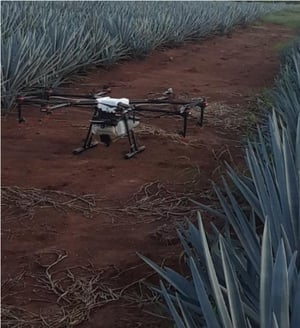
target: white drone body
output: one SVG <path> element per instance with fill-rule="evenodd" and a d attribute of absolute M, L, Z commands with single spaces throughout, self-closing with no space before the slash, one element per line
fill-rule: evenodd
<path fill-rule="evenodd" d="M 101 136 L 102 135 L 108 135 L 112 138 L 125 136 L 127 134 L 124 120 L 120 120 L 116 126 L 112 126 L 106 125 L 107 126 L 102 126 L 98 124 L 92 124 L 92 134 Z M 120 103 L 127 105 L 129 105 L 129 99 L 125 98 L 120 98 L 102 97 L 97 99 L 97 108 L 103 111 L 101 112 L 115 114 L 117 108 Z M 127 123 L 128 121 L 128 125 L 129 131 L 136 127 L 139 123 L 137 119 L 128 118 Z"/>

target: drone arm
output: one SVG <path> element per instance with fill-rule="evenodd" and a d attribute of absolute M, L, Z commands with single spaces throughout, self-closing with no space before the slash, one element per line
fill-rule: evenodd
<path fill-rule="evenodd" d="M 134 99 L 130 101 L 130 103 L 135 105 L 152 104 L 164 104 L 177 105 L 181 105 L 200 106 L 204 101 L 205 103 L 205 99 L 204 98 L 200 98 L 193 101 L 178 100 L 170 99 L 166 97 L 160 97 L 162 98 L 150 99 Z"/>

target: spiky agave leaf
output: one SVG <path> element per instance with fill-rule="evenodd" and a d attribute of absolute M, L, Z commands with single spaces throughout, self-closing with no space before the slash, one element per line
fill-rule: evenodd
<path fill-rule="evenodd" d="M 287 259 L 285 245 L 282 238 L 274 254 L 274 247 L 270 230 L 269 219 L 265 220 L 265 225 L 259 258 L 260 268 L 258 275 L 252 276 L 252 281 L 245 281 L 245 276 L 240 274 L 231 255 L 231 250 L 226 240 L 220 234 L 219 243 L 219 252 L 217 253 L 208 247 L 206 235 L 203 228 L 201 217 L 199 217 L 199 240 L 203 248 L 204 258 L 199 258 L 195 255 L 189 256 L 189 266 L 194 290 L 189 297 L 195 302 L 195 293 L 197 297 L 196 305 L 200 308 L 196 312 L 194 308 L 183 305 L 188 303 L 189 295 L 184 289 L 185 282 L 181 285 L 182 278 L 174 275 L 174 282 L 170 276 L 166 277 L 164 272 L 171 269 L 156 269 L 163 279 L 172 285 L 172 291 L 161 283 L 161 295 L 165 300 L 171 315 L 178 327 L 198 327 L 202 319 L 198 317 L 200 312 L 207 327 L 257 327 L 260 319 L 260 327 L 298 327 L 296 323 L 299 313 L 296 309 L 295 304 L 300 304 L 299 281 L 299 269 L 295 264 L 297 255 L 295 251 L 290 260 Z M 255 286 L 258 280 L 261 289 L 256 289 L 256 297 L 257 307 L 250 306 L 253 299 L 249 302 L 249 298 L 243 286 L 250 283 L 250 287 Z M 202 273 L 198 263 L 204 261 L 210 278 L 208 283 L 202 279 Z M 222 273 L 215 268 L 213 258 L 221 255 L 222 267 Z M 191 243 L 188 238 L 185 243 Z M 148 259 L 142 258 L 148 263 Z"/>
<path fill-rule="evenodd" d="M 277 253 L 275 260 L 274 267 L 272 274 L 271 299 L 270 297 L 272 311 L 277 320 L 279 327 L 283 327 L 290 328 L 290 318 L 289 310 L 290 306 L 289 301 L 288 271 L 288 269 L 285 251 L 284 244 L 282 240 L 281 241 L 278 248 Z"/>
<path fill-rule="evenodd" d="M 222 236 L 220 234 L 220 242 L 221 256 L 223 265 L 223 269 L 225 277 L 227 290 L 228 294 L 228 300 L 233 327 L 246 327 L 246 318 L 241 297 L 240 291 L 240 287 L 238 283 L 238 278 L 231 262 L 231 260 Z"/>
<path fill-rule="evenodd" d="M 269 121 L 269 133 L 271 142 L 268 146 L 262 138 L 255 144 L 249 143 L 246 153 L 246 160 L 250 173 L 250 179 L 239 175 L 230 166 L 228 172 L 232 181 L 237 188 L 237 192 L 243 196 L 249 207 L 254 209 L 257 216 L 263 223 L 266 216 L 270 221 L 270 228 L 274 242 L 275 249 L 277 249 L 282 234 L 281 225 L 284 229 L 286 236 L 283 237 L 286 242 L 288 241 L 291 250 L 299 249 L 300 245 L 299 223 L 299 212 L 300 186 L 299 171 L 297 167 L 300 145 L 297 135 L 294 142 L 291 141 L 285 127 L 279 127 L 277 117 L 274 112 Z M 257 243 L 257 237 L 246 219 L 247 215 L 241 207 L 232 192 L 229 188 L 225 180 L 223 180 L 224 194 L 215 186 L 215 190 L 219 199 L 222 208 L 222 212 L 225 213 L 226 219 L 231 224 L 245 248 L 245 243 L 250 242 L 252 237 L 253 243 Z M 209 207 L 200 205 L 202 207 L 209 211 Z M 255 253 L 252 257 L 255 264 Z"/>

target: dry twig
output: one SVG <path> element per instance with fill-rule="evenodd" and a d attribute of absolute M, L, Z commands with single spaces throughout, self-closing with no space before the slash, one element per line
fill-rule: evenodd
<path fill-rule="evenodd" d="M 164 221 L 181 220 L 187 217 L 191 217 L 196 212 L 197 208 L 190 200 L 192 193 L 180 193 L 167 189 L 167 187 L 158 181 L 147 183 L 142 186 L 136 194 L 134 194 L 126 204 L 118 207 L 105 208 L 106 212 L 109 211 L 117 217 L 121 217 L 125 214 L 130 217 L 133 217 L 139 220 L 139 222 L 150 222 L 163 219 Z"/>
<path fill-rule="evenodd" d="M 47 208 L 51 207 L 65 212 L 66 209 L 74 211 L 79 211 L 87 217 L 91 217 L 95 211 L 97 204 L 95 195 L 91 194 L 81 195 L 76 195 L 62 191 L 50 190 L 46 190 L 34 188 L 23 188 L 16 186 L 1 186 L 1 198 L 2 202 L 1 205 L 5 211 L 5 217 L 16 217 L 16 210 L 21 211 L 21 214 L 17 212 L 17 217 L 32 218 L 37 208 Z"/>
<path fill-rule="evenodd" d="M 36 327 L 49 327 L 54 328 L 71 327 L 76 326 L 89 319 L 91 311 L 97 308 L 102 307 L 109 303 L 118 301 L 135 302 L 139 301 L 129 292 L 144 279 L 155 273 L 152 272 L 142 279 L 135 280 L 124 286 L 113 287 L 109 284 L 104 282 L 103 271 L 84 266 L 62 269 L 57 268 L 67 257 L 66 252 L 57 251 L 50 253 L 40 253 L 36 262 L 43 271 L 39 274 L 31 274 L 30 277 L 33 281 L 34 292 L 39 295 L 39 299 L 31 299 L 31 301 L 44 301 L 51 305 L 38 313 L 34 313 L 22 308 L 4 303 L 5 297 L 2 300 L 2 325 L 5 327 L 19 328 Z M 44 264 L 40 263 L 48 256 L 55 257 L 50 264 Z M 40 298 L 40 295 L 46 295 L 45 299 Z M 119 279 L 113 279 L 116 284 Z"/>

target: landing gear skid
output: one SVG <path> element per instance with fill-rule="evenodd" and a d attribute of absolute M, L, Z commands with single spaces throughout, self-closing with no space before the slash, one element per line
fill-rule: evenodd
<path fill-rule="evenodd" d="M 77 155 L 92 148 L 96 147 L 99 143 L 100 142 L 95 141 L 94 142 L 90 142 L 92 143 L 88 146 L 84 147 L 85 146 L 79 147 L 73 150 L 73 154 L 76 155 Z"/>
<path fill-rule="evenodd" d="M 128 153 L 124 156 L 126 158 L 124 159 L 129 159 L 133 157 L 137 154 L 144 151 L 146 147 L 145 146 L 141 146 L 139 147 L 135 150 Z"/>

